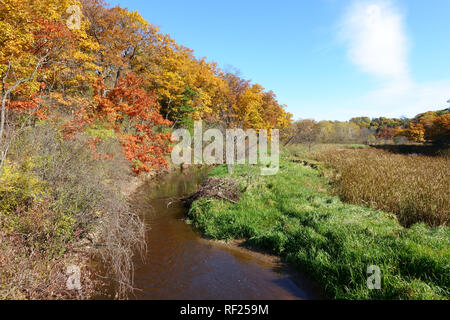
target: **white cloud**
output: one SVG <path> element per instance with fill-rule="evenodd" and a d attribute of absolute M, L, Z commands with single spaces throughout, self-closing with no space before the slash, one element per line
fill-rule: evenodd
<path fill-rule="evenodd" d="M 450 80 L 441 80 L 437 81 L 424 83 L 407 82 L 403 83 L 390 83 L 381 88 L 372 91 L 356 99 L 351 103 L 356 108 L 352 108 L 354 112 L 358 112 L 357 106 L 366 106 L 366 114 L 373 117 L 383 116 L 392 117 L 399 117 L 404 115 L 409 117 L 413 117 L 418 114 L 426 111 L 442 109 L 449 106 L 445 104 L 450 96 Z"/>
<path fill-rule="evenodd" d="M 352 113 L 365 114 L 369 116 L 378 116 L 382 115 L 396 117 L 402 115 L 413 116 L 421 112 L 441 108 L 450 97 L 450 79 L 444 80 L 438 80 L 431 83 L 419 83 L 412 78 L 408 61 L 409 45 L 409 40 L 405 32 L 404 17 L 391 1 L 374 0 L 372 1 L 359 1 L 350 6 L 343 18 L 340 25 L 339 35 L 347 47 L 350 60 L 362 71 L 371 75 L 382 83 L 380 87 L 347 103 L 344 113 Z"/>
<path fill-rule="evenodd" d="M 344 18 L 341 27 L 341 36 L 348 46 L 350 59 L 363 71 L 385 79 L 401 81 L 408 77 L 407 57 L 408 53 L 408 41 L 404 30 L 403 17 L 390 3 L 383 1 L 376 1 L 374 2 L 358 2 L 351 6 Z"/>

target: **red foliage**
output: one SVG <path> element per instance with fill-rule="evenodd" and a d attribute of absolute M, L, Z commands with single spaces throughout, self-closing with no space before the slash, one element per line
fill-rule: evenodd
<path fill-rule="evenodd" d="M 64 23 L 60 22 L 53 22 L 45 20 L 41 20 L 37 22 L 40 28 L 34 33 L 34 44 L 33 48 L 34 54 L 45 53 L 51 51 L 57 53 L 59 49 L 65 48 L 73 44 L 74 36 L 71 30 L 66 27 Z"/>
<path fill-rule="evenodd" d="M 392 140 L 395 136 L 396 134 L 394 129 L 387 127 L 382 127 L 378 132 L 376 136 L 379 139 L 388 140 Z"/>
<path fill-rule="evenodd" d="M 170 133 L 155 132 L 155 127 L 166 127 L 171 125 L 170 121 L 164 119 L 159 111 L 160 107 L 154 94 L 146 92 L 141 86 L 142 80 L 137 78 L 134 74 L 130 74 L 124 78 L 120 80 L 115 88 L 108 90 L 102 80 L 98 80 L 94 85 L 95 92 L 94 105 L 88 110 L 83 108 L 79 111 L 75 120 L 65 126 L 66 136 L 71 136 L 82 127 L 97 121 L 109 123 L 119 136 L 126 158 L 133 163 L 133 171 L 137 174 L 167 166 L 167 160 L 163 157 L 171 152 L 170 140 Z M 91 141 L 91 147 L 95 147 L 96 141 Z"/>
<path fill-rule="evenodd" d="M 45 120 L 47 116 L 48 106 L 43 105 L 42 97 L 44 94 L 45 84 L 41 83 L 40 87 L 40 91 L 30 96 L 27 100 L 7 101 L 6 108 L 14 112 L 21 113 L 29 112 L 41 120 Z"/>
<path fill-rule="evenodd" d="M 102 160 L 105 161 L 110 160 L 114 158 L 114 154 L 109 153 L 107 154 L 97 152 L 97 145 L 102 141 L 97 137 L 90 140 L 88 140 L 88 147 L 93 153 L 93 158 L 100 161 Z"/>

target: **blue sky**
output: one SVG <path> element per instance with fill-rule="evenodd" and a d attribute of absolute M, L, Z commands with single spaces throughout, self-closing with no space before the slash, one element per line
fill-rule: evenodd
<path fill-rule="evenodd" d="M 110 0 L 110 4 L 119 4 L 132 10 L 137 10 L 151 23 L 160 26 L 162 33 L 169 33 L 177 42 L 194 50 L 196 56 L 218 62 L 222 69 L 232 67 L 239 70 L 243 76 L 275 92 L 279 100 L 296 119 L 303 118 L 339 120 L 347 120 L 355 116 L 413 116 L 421 112 L 449 107 L 446 101 L 450 99 L 450 0 L 294 0 L 290 1 L 240 0 L 217 1 L 209 0 L 174 0 L 160 1 L 130 0 L 124 1 Z"/>

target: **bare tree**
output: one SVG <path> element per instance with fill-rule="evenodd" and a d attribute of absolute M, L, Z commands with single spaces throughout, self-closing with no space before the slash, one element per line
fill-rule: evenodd
<path fill-rule="evenodd" d="M 307 144 L 310 152 L 313 145 L 317 141 L 319 133 L 319 129 L 316 121 L 312 120 L 299 120 L 292 125 L 292 136 L 286 141 L 285 145 L 292 143 L 300 143 Z"/>
<path fill-rule="evenodd" d="M 0 169 L 1 169 L 6 158 L 10 144 L 11 144 L 16 134 L 9 134 L 9 139 L 5 136 L 5 132 L 6 116 L 7 112 L 6 108 L 7 102 L 11 94 L 22 84 L 28 82 L 33 81 L 38 71 L 45 63 L 51 51 L 49 51 L 41 57 L 37 62 L 32 72 L 29 77 L 22 78 L 15 81 L 15 83 L 8 88 L 7 85 L 7 81 L 11 71 L 11 62 L 8 62 L 8 66 L 2 77 L 1 82 L 2 87 L 1 94 L 0 126 Z"/>

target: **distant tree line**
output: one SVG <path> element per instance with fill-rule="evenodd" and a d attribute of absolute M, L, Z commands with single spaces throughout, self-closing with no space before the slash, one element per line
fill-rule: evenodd
<path fill-rule="evenodd" d="M 363 144 L 392 143 L 403 144 L 410 141 L 415 142 L 428 142 L 436 144 L 448 144 L 450 140 L 450 109 L 436 111 L 431 111 L 420 114 L 411 119 L 405 117 L 399 118 L 389 118 L 383 117 L 370 119 L 369 117 L 357 117 L 345 122 L 339 121 L 322 121 L 318 122 L 309 119 L 296 121 L 290 126 L 288 135 L 285 144 L 296 143 L 303 143 L 311 146 L 315 143 L 358 143 Z"/>

